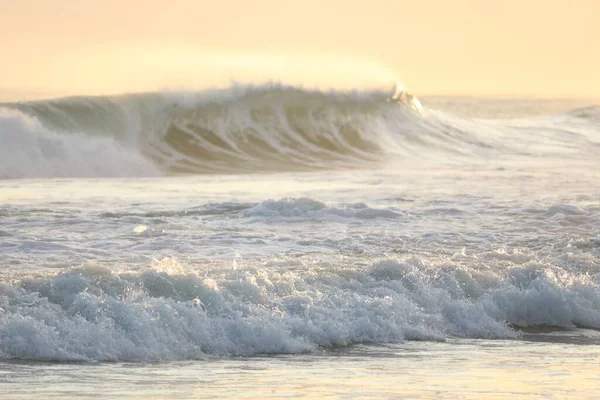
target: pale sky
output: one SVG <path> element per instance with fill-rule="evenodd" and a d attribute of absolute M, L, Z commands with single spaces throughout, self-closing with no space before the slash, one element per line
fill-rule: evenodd
<path fill-rule="evenodd" d="M 23 91 L 77 94 L 153 89 L 157 86 L 220 85 L 231 80 L 277 80 L 320 85 L 329 80 L 335 86 L 357 87 L 399 79 L 416 95 L 441 94 L 527 96 L 600 97 L 600 0 L 409 0 L 211 0 L 0 0 L 0 92 Z"/>

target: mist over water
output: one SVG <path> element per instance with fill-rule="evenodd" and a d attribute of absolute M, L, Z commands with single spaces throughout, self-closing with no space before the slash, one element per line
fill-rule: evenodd
<path fill-rule="evenodd" d="M 364 59 L 336 54 L 295 51 L 291 52 L 230 52 L 196 48 L 169 42 L 141 43 L 135 42 L 118 44 L 113 43 L 73 52 L 56 54 L 51 62 L 18 86 L 0 87 L 0 93 L 9 100 L 43 99 L 72 96 L 111 96 L 132 93 L 149 93 L 165 91 L 176 92 L 196 92 L 227 88 L 232 85 L 245 86 L 275 85 L 279 84 L 314 91 L 375 91 L 379 90 L 392 91 L 396 88 L 405 89 L 397 73 L 383 64 Z"/>

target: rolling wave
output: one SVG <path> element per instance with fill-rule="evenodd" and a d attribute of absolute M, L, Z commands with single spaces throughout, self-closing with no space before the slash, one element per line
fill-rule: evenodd
<path fill-rule="evenodd" d="M 322 92 L 272 84 L 260 86 L 235 86 L 231 89 L 181 93 L 151 93 L 104 97 L 75 97 L 51 100 L 0 104 L 0 138 L 2 142 L 0 172 L 1 178 L 68 176 L 152 176 L 177 173 L 229 173 L 359 168 L 378 166 L 405 159 L 451 159 L 457 157 L 478 157 L 495 158 L 516 155 L 536 156 L 550 154 L 578 153 L 592 144 L 598 149 L 598 141 L 587 133 L 597 126 L 598 108 L 591 108 L 563 114 L 561 120 L 529 120 L 529 124 L 507 124 L 461 119 L 445 113 L 423 109 L 417 99 L 404 91 L 393 94 L 384 91 Z"/>
<path fill-rule="evenodd" d="M 63 271 L 55 275 L 25 277 L 19 281 L 0 283 L 0 360 L 12 359 L 66 361 L 162 361 L 206 358 L 210 356 L 250 356 L 260 354 L 298 353 L 360 343 L 394 343 L 409 340 L 443 341 L 449 338 L 518 338 L 522 333 L 518 328 L 553 326 L 571 330 L 576 327 L 600 329 L 598 277 L 577 274 L 574 268 L 564 269 L 537 263 L 514 266 L 505 270 L 475 269 L 453 264 L 433 265 L 415 256 L 404 260 L 383 258 L 360 270 L 332 266 L 326 269 L 302 268 L 252 268 L 211 270 L 210 279 L 204 271 L 188 271 L 173 259 L 164 259 L 141 271 L 118 271 L 99 265 L 88 265 Z M 523 256 L 519 254 L 497 254 L 508 258 Z"/>

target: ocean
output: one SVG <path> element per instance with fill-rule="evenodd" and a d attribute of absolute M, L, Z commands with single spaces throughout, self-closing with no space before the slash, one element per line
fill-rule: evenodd
<path fill-rule="evenodd" d="M 0 399 L 51 398 L 284 398 L 596 398 L 600 391 L 600 107 L 584 100 L 441 97 L 417 98 L 405 92 L 367 91 L 321 91 L 271 84 L 192 92 L 166 92 L 0 103 Z"/>

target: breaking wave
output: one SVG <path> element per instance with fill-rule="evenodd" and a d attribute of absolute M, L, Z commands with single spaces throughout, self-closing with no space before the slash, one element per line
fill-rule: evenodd
<path fill-rule="evenodd" d="M 551 326 L 600 328 L 600 278 L 553 266 L 529 263 L 499 270 L 469 268 L 447 261 L 440 265 L 414 257 L 405 259 L 382 259 L 360 270 L 332 266 L 321 268 L 290 264 L 237 268 L 191 271 L 171 259 L 165 259 L 144 270 L 116 271 L 103 266 L 88 265 L 47 276 L 29 276 L 13 282 L 0 282 L 0 359 L 99 361 L 155 361 L 197 359 L 213 356 L 246 355 L 306 352 L 322 347 L 341 346 L 359 343 L 385 343 L 409 340 L 444 340 L 450 337 L 475 338 L 519 338 L 519 327 Z M 520 255 L 503 254 L 507 258 Z"/>
<path fill-rule="evenodd" d="M 177 173 L 230 173 L 360 168 L 378 166 L 405 159 L 452 159 L 456 157 L 480 157 L 493 158 L 517 155 L 573 154 L 589 148 L 590 140 L 598 150 L 598 139 L 591 140 L 586 131 L 597 126 L 598 109 L 591 108 L 562 115 L 562 120 L 528 120 L 529 124 L 504 124 L 463 119 L 431 110 L 424 110 L 417 99 L 405 92 L 392 94 L 384 91 L 323 92 L 279 85 L 270 84 L 261 86 L 235 86 L 229 89 L 181 93 L 151 93 L 104 97 L 76 97 L 29 102 L 0 104 L 0 178 L 75 176 L 152 176 Z"/>

